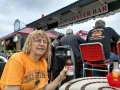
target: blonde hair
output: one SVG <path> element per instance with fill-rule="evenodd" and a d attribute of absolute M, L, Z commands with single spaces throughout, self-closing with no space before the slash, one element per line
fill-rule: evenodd
<path fill-rule="evenodd" d="M 29 55 L 31 51 L 31 48 L 32 44 L 36 38 L 42 37 L 40 38 L 46 38 L 46 39 L 48 43 L 47 42 L 47 47 L 46 51 L 43 55 L 42 57 L 41 55 L 41 58 L 45 58 L 47 56 L 51 49 L 51 41 L 49 37 L 47 36 L 46 32 L 42 30 L 37 30 L 36 28 L 36 30 L 29 34 L 23 47 L 22 51 L 27 54 Z"/>

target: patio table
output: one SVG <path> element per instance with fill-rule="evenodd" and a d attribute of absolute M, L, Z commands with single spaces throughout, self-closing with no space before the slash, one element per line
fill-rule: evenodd
<path fill-rule="evenodd" d="M 60 90 L 120 90 L 119 88 L 117 88 L 109 86 L 108 82 L 106 77 L 84 77 L 82 78 L 74 79 L 70 81 L 63 84 L 59 89 Z"/>

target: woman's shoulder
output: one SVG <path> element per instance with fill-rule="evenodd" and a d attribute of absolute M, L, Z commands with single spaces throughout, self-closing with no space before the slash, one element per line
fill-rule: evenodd
<path fill-rule="evenodd" d="M 18 56 L 25 55 L 25 53 L 21 51 L 22 52 L 17 52 L 11 55 L 12 56 Z"/>
<path fill-rule="evenodd" d="M 12 59 L 10 58 L 14 59 L 14 58 L 18 59 L 26 55 L 25 53 L 21 51 L 22 52 L 17 52 L 9 56 L 8 59 Z"/>

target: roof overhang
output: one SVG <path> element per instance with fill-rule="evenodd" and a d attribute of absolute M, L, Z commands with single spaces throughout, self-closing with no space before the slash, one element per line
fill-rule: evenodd
<path fill-rule="evenodd" d="M 18 31 L 13 32 L 0 38 L 0 40 L 7 39 L 8 39 L 15 36 L 17 34 L 27 35 L 33 31 L 33 28 L 24 28 Z"/>
<path fill-rule="evenodd" d="M 48 15 L 33 22 L 25 26 L 33 28 L 35 28 L 39 29 L 48 30 L 55 28 L 56 28 L 59 27 L 57 28 L 66 27 L 68 25 L 74 24 L 77 23 L 82 23 L 87 21 L 88 20 L 93 19 L 91 18 L 103 17 L 107 16 L 112 15 L 120 11 L 120 0 L 79 0 L 63 8 Z M 96 14 L 90 13 L 91 15 L 87 17 L 85 17 L 85 13 L 88 13 L 93 11 L 95 9 L 96 11 L 97 9 L 99 13 L 94 13 Z M 104 9 L 102 8 L 106 8 L 106 11 L 102 12 L 101 13 L 101 9 Z M 84 17 L 84 18 L 82 18 L 80 17 Z M 79 15 L 84 15 L 82 16 Z M 75 18 L 80 18 L 78 19 Z"/>
<path fill-rule="evenodd" d="M 34 31 L 34 28 L 24 28 L 20 30 L 9 34 L 0 38 L 0 41 L 4 39 L 7 40 L 5 39 L 9 39 L 17 35 L 17 34 L 26 35 L 26 36 L 30 34 L 30 33 Z M 48 36 L 52 39 L 58 38 L 56 37 L 58 36 L 53 33 L 49 31 L 50 32 L 46 32 Z"/>

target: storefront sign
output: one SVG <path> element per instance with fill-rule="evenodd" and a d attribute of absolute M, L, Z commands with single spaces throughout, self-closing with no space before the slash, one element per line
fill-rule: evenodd
<path fill-rule="evenodd" d="M 14 25 L 14 32 L 20 30 L 20 21 L 17 19 L 16 18 Z"/>
<path fill-rule="evenodd" d="M 107 5 L 103 5 L 99 7 L 89 10 L 88 11 L 77 14 L 68 18 L 61 19 L 58 23 L 58 26 L 63 26 L 68 24 L 73 23 L 77 21 L 78 21 L 91 17 L 101 14 L 108 12 L 108 5 L 106 4 Z"/>

